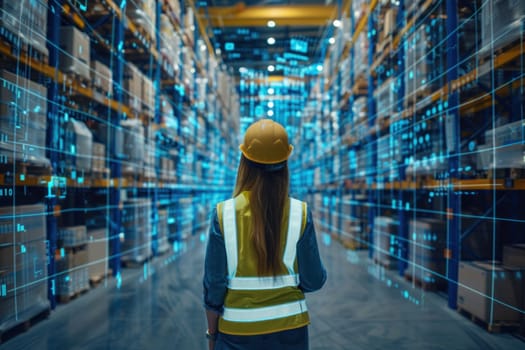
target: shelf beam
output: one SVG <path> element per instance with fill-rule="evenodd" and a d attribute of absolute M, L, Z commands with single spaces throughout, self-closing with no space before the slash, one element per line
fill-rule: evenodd
<path fill-rule="evenodd" d="M 337 12 L 337 5 L 286 5 L 264 6 L 246 6 L 241 3 L 233 6 L 217 7 L 209 7 L 206 9 L 199 9 L 198 16 L 203 19 L 208 15 L 209 21 L 213 27 L 266 27 L 269 20 L 273 20 L 278 27 L 288 26 L 317 27 L 323 27 L 329 24 L 330 20 L 334 18 Z"/>

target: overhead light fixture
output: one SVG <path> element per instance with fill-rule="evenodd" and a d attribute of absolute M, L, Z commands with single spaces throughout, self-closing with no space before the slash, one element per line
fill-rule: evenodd
<path fill-rule="evenodd" d="M 206 45 L 202 44 L 200 47 L 201 52 L 202 51 L 205 51 L 206 49 Z"/>
<path fill-rule="evenodd" d="M 276 41 L 275 42 L 275 38 L 271 37 L 270 36 L 267 40 L 267 43 L 270 45 L 274 45 Z"/>
<path fill-rule="evenodd" d="M 243 74 L 248 72 L 246 71 L 248 71 L 246 67 L 241 67 L 238 69 L 239 73 Z"/>
<path fill-rule="evenodd" d="M 271 117 L 274 115 L 274 111 L 272 110 L 268 110 L 267 114 L 270 118 Z"/>
<path fill-rule="evenodd" d="M 336 38 L 332 37 L 331 38 L 330 37 L 328 41 L 329 43 L 329 44 L 333 45 L 335 43 L 335 39 Z"/>
<path fill-rule="evenodd" d="M 216 48 L 215 50 L 215 54 L 217 55 L 221 55 L 222 52 L 220 48 Z"/>
<path fill-rule="evenodd" d="M 269 65 L 267 68 L 268 71 L 270 72 L 274 72 L 275 70 L 275 66 L 273 65 Z"/>
<path fill-rule="evenodd" d="M 338 28 L 342 27 L 342 23 L 339 19 L 335 19 L 333 22 L 333 26 L 337 28 Z"/>
<path fill-rule="evenodd" d="M 271 20 L 270 20 L 267 22 L 267 26 L 271 28 L 275 27 L 276 25 L 275 21 Z"/>
<path fill-rule="evenodd" d="M 274 102 L 273 101 L 269 101 L 267 105 L 269 108 L 273 108 L 274 106 Z"/>
<path fill-rule="evenodd" d="M 269 95 L 273 95 L 275 92 L 276 91 L 272 88 L 269 88 L 267 91 Z"/>
<path fill-rule="evenodd" d="M 323 70 L 323 66 L 320 64 L 318 64 L 316 68 L 318 72 L 322 72 Z"/>

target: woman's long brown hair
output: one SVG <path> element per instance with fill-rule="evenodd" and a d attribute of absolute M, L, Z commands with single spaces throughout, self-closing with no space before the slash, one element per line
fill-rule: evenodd
<path fill-rule="evenodd" d="M 282 169 L 270 172 L 249 164 L 249 162 L 242 154 L 238 171 L 236 184 L 234 192 L 234 197 L 238 195 L 243 191 L 251 191 L 250 204 L 253 232 L 253 242 L 255 250 L 257 254 L 259 275 L 264 276 L 276 276 L 281 269 L 282 261 L 281 243 L 282 228 L 284 209 L 288 195 L 289 187 L 289 172 L 286 164 Z"/>

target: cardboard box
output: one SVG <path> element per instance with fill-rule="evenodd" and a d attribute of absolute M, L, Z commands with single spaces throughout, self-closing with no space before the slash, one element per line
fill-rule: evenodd
<path fill-rule="evenodd" d="M 59 60 L 59 69 L 63 72 L 77 75 L 88 81 L 90 80 L 90 40 L 89 36 L 73 26 L 60 27 L 60 48 L 61 48 Z"/>
<path fill-rule="evenodd" d="M 519 270 L 509 270 L 502 267 L 499 263 L 493 268 L 492 262 L 460 262 L 459 267 L 459 276 L 458 280 L 459 284 L 457 301 L 458 307 L 470 313 L 488 324 L 502 321 L 515 322 L 519 322 L 521 318 L 521 313 L 505 305 L 509 305 L 518 309 L 523 309 L 523 281 L 522 279 L 523 271 Z M 493 301 L 491 297 L 493 294 Z M 494 286 L 493 292 L 492 285 Z"/>
<path fill-rule="evenodd" d="M 525 269 L 525 244 L 515 244 L 513 245 L 508 245 L 504 246 L 503 251 L 503 264 L 505 268 L 514 268 Z"/>
<path fill-rule="evenodd" d="M 106 273 L 107 269 L 108 261 L 108 238 L 106 229 L 101 229 L 95 230 L 88 231 L 87 257 L 88 263 L 88 272 L 90 277 L 96 278 L 102 276 Z"/>

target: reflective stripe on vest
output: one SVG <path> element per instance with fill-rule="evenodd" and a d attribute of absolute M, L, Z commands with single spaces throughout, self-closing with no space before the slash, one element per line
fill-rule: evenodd
<path fill-rule="evenodd" d="M 234 199 L 230 199 L 225 201 L 223 209 L 223 219 L 224 235 L 226 252 L 228 267 L 228 275 L 230 280 L 234 277 L 236 272 L 238 260 L 237 253 L 237 238 L 236 231 L 235 206 Z"/>
<path fill-rule="evenodd" d="M 290 275 L 271 277 L 235 277 L 238 261 L 237 235 L 235 213 L 235 204 L 234 199 L 230 199 L 224 202 L 223 213 L 223 226 L 229 278 L 228 288 L 236 290 L 252 290 L 275 289 L 286 287 L 296 287 L 299 283 L 299 278 L 294 271 L 294 264 L 296 257 L 296 246 L 301 232 L 302 224 L 302 205 L 300 201 L 290 198 L 290 211 L 288 223 L 288 232 L 286 240 L 286 245 L 283 256 L 283 261 Z"/>
<path fill-rule="evenodd" d="M 243 309 L 233 308 L 224 308 L 223 318 L 228 321 L 241 322 L 254 322 L 272 320 L 287 316 L 297 315 L 307 311 L 307 308 L 305 300 L 301 300 L 293 302 L 274 306 L 256 308 Z"/>

